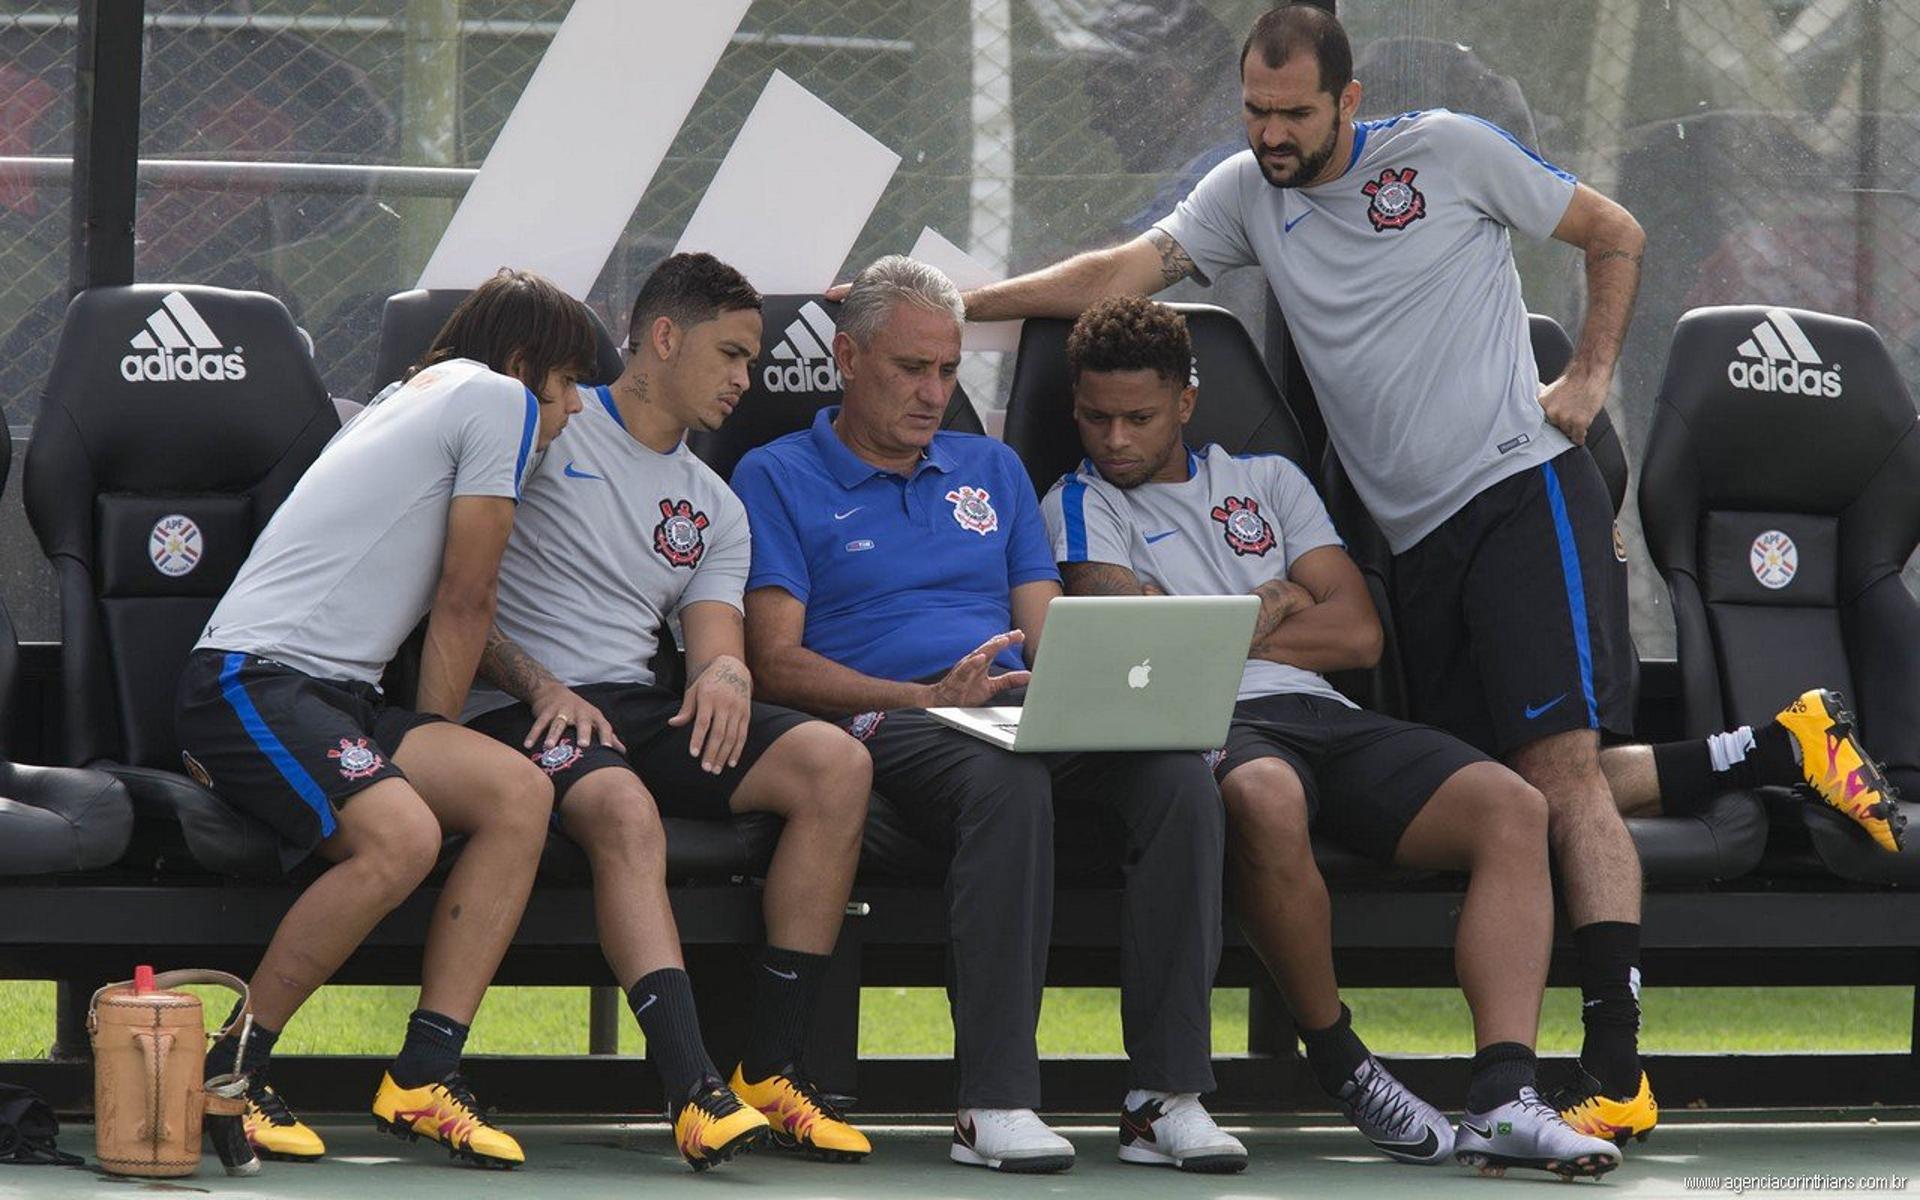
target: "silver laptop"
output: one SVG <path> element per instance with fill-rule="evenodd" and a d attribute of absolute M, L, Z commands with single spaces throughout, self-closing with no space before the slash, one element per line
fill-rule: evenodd
<path fill-rule="evenodd" d="M 1255 595 L 1211 597 L 1060 597 L 1050 603 L 1024 707 L 930 708 L 929 714 L 945 724 L 1016 752 L 1127 750 L 1211 750 L 1225 742 L 1259 606 Z"/>

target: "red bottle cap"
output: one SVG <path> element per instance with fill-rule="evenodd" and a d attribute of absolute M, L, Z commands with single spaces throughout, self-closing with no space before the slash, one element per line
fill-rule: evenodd
<path fill-rule="evenodd" d="M 145 994 L 155 991 L 155 972 L 151 966 L 143 964 L 135 967 L 134 984 L 134 991 L 138 994 Z"/>

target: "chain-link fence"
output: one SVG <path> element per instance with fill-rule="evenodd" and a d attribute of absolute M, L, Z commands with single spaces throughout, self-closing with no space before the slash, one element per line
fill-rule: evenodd
<path fill-rule="evenodd" d="M 1856 315 L 1880 327 L 1912 379 L 1920 372 L 1920 0 L 1341 0 L 1371 115 L 1444 104 L 1490 118 L 1635 210 L 1652 237 L 1639 310 L 1619 373 L 1620 425 L 1637 460 L 1675 318 L 1695 304 L 1765 301 Z M 1235 52 L 1263 0 L 755 0 L 588 298 L 616 326 L 640 279 L 676 240 L 772 70 L 782 70 L 903 156 L 902 163 L 849 260 L 908 248 L 929 224 L 994 268 L 1020 270 L 1142 230 L 1211 166 L 1241 147 Z M 568 8 L 569 0 L 147 0 L 138 277 L 260 288 L 282 297 L 314 337 L 322 374 L 337 396 L 366 395 L 381 301 L 412 284 Z M 16 428 L 31 420 L 65 302 L 74 7 L 63 0 L 0 0 L 0 401 Z M 1530 305 L 1577 329 L 1583 295 L 1576 256 L 1563 246 L 1516 245 Z M 30 636 L 58 636 L 41 586 L 17 579 L 19 509 L 10 497 L 0 527 L 10 563 L 4 586 Z M 1659 588 L 1631 529 L 1642 652 L 1671 652 Z M 1258 329 L 1265 293 L 1256 272 L 1238 272 L 1193 296 L 1225 303 Z M 648 113 L 592 113 L 611 156 Z M 569 164 L 590 187 L 594 163 Z"/>
<path fill-rule="evenodd" d="M 1639 301 L 1617 376 L 1616 415 L 1635 465 L 1646 440 L 1674 323 L 1686 309 L 1709 304 L 1768 303 L 1856 316 L 1880 329 L 1910 385 L 1920 379 L 1920 187 L 1920 0 L 1597 0 L 1573 6 L 1533 0 L 1341 0 L 1372 115 L 1444 103 L 1495 120 L 1634 212 L 1650 235 Z M 1576 329 L 1584 297 L 1579 262 L 1564 246 L 1515 244 L 1530 306 Z M 1624 521 L 1631 550 L 1635 633 L 1642 654 L 1671 655 L 1673 643 L 1664 587 L 1648 562 L 1631 505 Z"/>

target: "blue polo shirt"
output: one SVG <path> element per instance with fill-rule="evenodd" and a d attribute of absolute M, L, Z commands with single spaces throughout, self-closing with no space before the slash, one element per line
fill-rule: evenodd
<path fill-rule="evenodd" d="M 810 429 L 790 434 L 748 453 L 737 466 L 730 483 L 748 510 L 752 536 L 752 565 L 746 588 L 780 587 L 806 604 L 803 646 L 865 675 L 904 682 L 938 676 L 989 638 L 1011 628 L 1010 591 L 1025 583 L 1060 580 L 1026 468 L 1009 447 L 983 436 L 940 431 L 908 477 L 881 470 L 858 458 L 831 429 L 838 406 L 821 409 Z M 996 664 L 1012 671 L 1025 666 L 1018 647 L 1001 654 Z"/>

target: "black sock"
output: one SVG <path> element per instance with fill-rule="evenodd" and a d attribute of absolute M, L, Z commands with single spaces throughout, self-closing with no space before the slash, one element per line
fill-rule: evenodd
<path fill-rule="evenodd" d="M 255 1021 L 247 1040 L 245 1069 L 253 1075 L 256 1081 L 264 1080 L 272 1051 L 280 1031 L 271 1029 Z M 235 1027 L 232 1031 L 214 1042 L 206 1053 L 204 1078 L 209 1079 L 234 1072 L 237 1068 L 236 1060 L 239 1050 L 239 1028 Z M 240 1015 L 241 1005 L 237 1000 L 227 1019 L 230 1024 Z"/>
<path fill-rule="evenodd" d="M 1796 739 L 1779 721 L 1775 720 L 1754 729 L 1754 749 L 1750 751 L 1744 764 L 1752 781 L 1748 786 L 1765 786 L 1788 787 L 1805 782 Z"/>
<path fill-rule="evenodd" d="M 672 1111 L 677 1111 L 702 1080 L 719 1077 L 703 1043 L 689 976 L 680 968 L 661 968 L 642 977 L 627 991 L 628 1000 L 645 1035 L 648 1053 L 660 1075 Z"/>
<path fill-rule="evenodd" d="M 1620 922 L 1595 922 L 1572 931 L 1583 1003 L 1582 1013 L 1585 1036 L 1580 1058 L 1581 1067 L 1599 1081 L 1606 1095 L 1625 1100 L 1637 1094 L 1640 1072 L 1637 1038 L 1639 1022 L 1638 986 L 1639 924 Z"/>
<path fill-rule="evenodd" d="M 1723 787 L 1717 786 L 1706 739 L 1690 739 L 1685 741 L 1652 745 L 1651 749 L 1658 785 L 1661 809 L 1665 815 L 1681 816 L 1698 814 Z"/>
<path fill-rule="evenodd" d="M 1725 791 L 1770 786 L 1791 786 L 1803 781 L 1793 736 L 1776 720 L 1759 727 L 1744 727 L 1709 737 L 1651 746 L 1663 811 L 1669 815 L 1693 815 L 1703 810 L 1711 799 Z"/>
<path fill-rule="evenodd" d="M 403 1046 L 388 1071 L 399 1088 L 410 1089 L 441 1081 L 458 1070 L 460 1058 L 471 1027 L 442 1014 L 424 1009 L 416 1009 L 410 1016 Z"/>
<path fill-rule="evenodd" d="M 1367 1048 L 1352 1029 L 1352 1013 L 1343 1002 L 1338 1020 L 1328 1027 L 1318 1030 L 1301 1029 L 1301 1037 L 1310 1066 L 1320 1086 L 1328 1095 L 1337 1097 L 1342 1086 L 1348 1082 L 1368 1055 Z"/>
<path fill-rule="evenodd" d="M 764 947 L 755 974 L 753 1020 L 747 1048 L 741 1064 L 743 1077 L 748 1082 L 756 1082 L 799 1063 L 811 1030 L 816 997 L 831 956 L 769 946 Z"/>
<path fill-rule="evenodd" d="M 1478 1051 L 1472 1060 L 1467 1110 L 1472 1113 L 1484 1114 L 1517 1099 L 1522 1088 L 1536 1085 L 1537 1063 L 1533 1049 L 1514 1042 L 1493 1043 Z"/>

